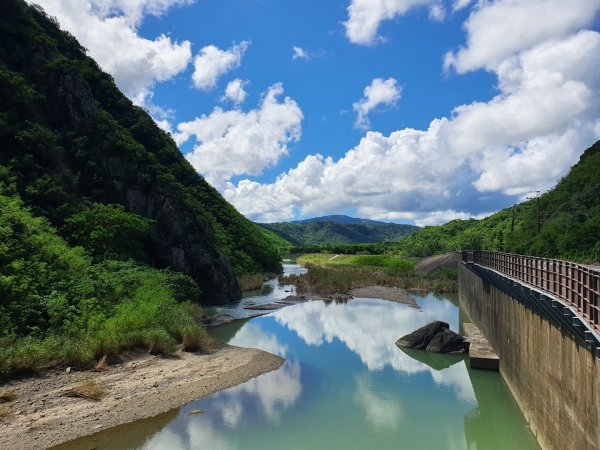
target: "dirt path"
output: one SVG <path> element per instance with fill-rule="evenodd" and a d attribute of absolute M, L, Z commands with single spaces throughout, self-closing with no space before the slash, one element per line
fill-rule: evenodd
<path fill-rule="evenodd" d="M 460 254 L 456 252 L 447 253 L 424 258 L 417 263 L 414 268 L 415 272 L 419 274 L 423 274 L 431 272 L 442 267 L 455 269 L 458 265 L 461 260 Z"/>
<path fill-rule="evenodd" d="M 0 419 L 0 449 L 32 450 L 50 447 L 118 425 L 144 418 L 152 417 L 196 399 L 239 384 L 259 375 L 279 368 L 284 360 L 278 356 L 259 350 L 224 345 L 211 354 L 198 354 L 181 352 L 171 357 L 162 357 L 145 354 L 133 355 L 126 361 L 101 372 L 81 372 L 49 371 L 38 377 L 16 380 L 0 385 L 0 389 L 13 389 L 18 397 L 9 405 L 11 416 Z M 102 385 L 105 391 L 103 398 L 99 401 L 63 396 L 64 392 L 83 378 L 90 378 Z"/>

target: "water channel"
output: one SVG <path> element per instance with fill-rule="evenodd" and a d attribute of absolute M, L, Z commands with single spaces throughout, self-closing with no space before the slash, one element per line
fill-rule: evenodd
<path fill-rule="evenodd" d="M 234 345 L 259 348 L 280 355 L 286 359 L 284 367 L 238 386 L 191 403 L 156 418 L 120 427 L 89 440 L 86 448 L 165 450 L 192 449 L 226 450 L 313 449 L 408 449 L 530 450 L 539 448 L 514 400 L 497 372 L 470 370 L 464 356 L 431 354 L 420 351 L 402 351 L 393 344 L 401 336 L 434 320 L 445 320 L 456 332 L 465 318 L 454 295 L 415 295 L 419 309 L 384 300 L 357 298 L 343 304 L 310 301 L 286 307 L 263 316 L 233 322 L 216 328 L 213 333 L 220 339 Z M 264 290 L 223 309 L 239 318 L 248 312 L 242 306 L 249 303 L 269 303 L 294 293 L 292 286 L 279 286 L 275 279 L 265 283 Z M 302 271 L 300 267 L 287 260 L 285 267 L 287 273 Z M 204 414 L 188 415 L 192 408 L 206 410 Z"/>

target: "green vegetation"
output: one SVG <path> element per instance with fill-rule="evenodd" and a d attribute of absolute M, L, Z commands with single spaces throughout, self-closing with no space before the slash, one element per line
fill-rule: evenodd
<path fill-rule="evenodd" d="M 39 7 L 30 7 L 20 0 L 7 3 L 0 19 L 0 136 L 2 143 L 0 165 L 4 174 L 12 179 L 21 198 L 36 216 L 46 217 L 72 245 L 83 245 L 93 256 L 136 260 L 157 267 L 171 266 L 191 276 L 208 292 L 212 277 L 205 275 L 205 267 L 192 265 L 200 256 L 210 255 L 220 276 L 233 277 L 227 266 L 231 263 L 237 275 L 259 272 L 280 272 L 281 267 L 278 254 L 259 228 L 241 215 L 191 167 L 168 134 L 161 130 L 144 110 L 135 106 L 118 90 L 110 76 L 102 72 L 72 35 L 62 31 Z M 178 268 L 173 255 L 182 252 L 186 266 Z M 118 240 L 109 243 L 104 236 L 106 228 Z M 114 233 L 114 226 L 120 226 L 121 233 Z M 222 252 L 229 262 L 218 255 Z M 134 212 L 138 217 L 126 215 Z"/>
<path fill-rule="evenodd" d="M 290 246 L 287 252 L 296 254 L 307 253 L 327 253 L 353 255 L 357 254 L 368 255 L 380 255 L 393 253 L 395 242 L 376 242 L 378 243 L 360 244 L 331 244 L 307 246 Z"/>
<path fill-rule="evenodd" d="M 271 245 L 277 249 L 280 255 L 287 253 L 289 249 L 293 247 L 292 243 L 285 239 L 275 232 L 265 228 L 260 227 L 261 231 L 266 239 L 271 243 Z"/>
<path fill-rule="evenodd" d="M 382 255 L 357 255 L 307 254 L 298 258 L 298 262 L 309 269 L 307 274 L 290 276 L 284 279 L 280 277 L 280 282 L 295 284 L 299 294 L 308 293 L 313 293 L 325 296 L 348 293 L 351 289 L 373 285 L 381 285 L 392 286 L 407 289 L 418 289 L 441 292 L 457 292 L 457 272 L 448 269 L 438 270 L 425 275 L 415 274 L 414 269 L 416 262 L 415 258 L 401 258 L 396 256 Z"/>
<path fill-rule="evenodd" d="M 374 243 L 388 241 L 397 241 L 419 228 L 411 225 L 379 223 L 340 223 L 329 221 L 312 221 L 300 223 L 290 223 L 284 222 L 278 223 L 258 224 L 264 228 L 273 232 L 296 247 L 311 247 L 320 246 Z"/>
<path fill-rule="evenodd" d="M 197 285 L 189 277 L 177 272 L 157 269 L 130 261 L 103 260 L 97 263 L 82 247 L 71 247 L 45 219 L 33 216 L 16 194 L 8 195 L 9 189 L 0 185 L 0 348 L 0 372 L 9 374 L 26 370 L 38 370 L 58 365 L 73 365 L 88 368 L 95 359 L 105 354 L 114 355 L 124 350 L 143 348 L 151 352 L 172 352 L 178 342 L 188 342 L 191 335 L 196 343 L 189 348 L 207 348 L 212 344 L 204 330 L 197 325 L 198 310 L 196 304 L 201 294 Z"/>
<path fill-rule="evenodd" d="M 416 256 L 425 256 L 460 249 L 501 251 L 585 262 L 600 262 L 600 141 L 585 151 L 580 160 L 554 188 L 539 197 L 539 212 L 536 199 L 508 208 L 481 220 L 456 220 L 440 226 L 426 227 L 398 242 L 393 248 L 405 255 Z"/>
<path fill-rule="evenodd" d="M 135 106 L 118 91 L 111 77 L 103 73 L 72 36 L 59 30 L 55 22 L 39 9 L 19 0 L 6 3 L 0 21 L 0 138 L 3 147 L 0 153 L 0 376 L 64 365 L 90 368 L 99 358 L 138 348 L 154 353 L 173 352 L 180 343 L 184 350 L 207 350 L 214 344 L 196 320 L 204 314 L 198 304 L 216 299 L 224 301 L 239 293 L 235 275 L 281 271 L 278 253 L 270 244 L 259 227 L 244 218 L 192 169 L 168 135 L 159 129 L 145 111 Z"/>

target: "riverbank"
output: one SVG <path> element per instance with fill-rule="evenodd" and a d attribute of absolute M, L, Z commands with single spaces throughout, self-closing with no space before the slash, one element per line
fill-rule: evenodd
<path fill-rule="evenodd" d="M 416 260 L 382 255 L 345 255 L 309 254 L 298 257 L 298 262 L 309 270 L 304 274 L 280 277 L 278 282 L 292 284 L 296 286 L 298 296 L 308 298 L 313 295 L 327 299 L 334 299 L 341 296 L 349 296 L 352 290 L 376 285 L 404 289 L 443 292 L 457 292 L 457 276 L 456 269 L 445 267 L 430 268 L 426 273 L 415 273 Z"/>
<path fill-rule="evenodd" d="M 31 450 L 47 448 L 118 425 L 157 415 L 199 398 L 239 384 L 264 373 L 277 369 L 283 364 L 284 360 L 278 356 L 259 350 L 223 345 L 211 353 L 205 354 L 178 352 L 171 356 L 155 356 L 140 352 L 123 357 L 122 363 L 109 366 L 107 370 L 96 372 L 87 371 L 83 372 L 51 370 L 38 376 L 11 381 L 2 385 L 0 389 L 13 391 L 16 398 L 8 406 L 9 417 L 0 418 L 0 448 Z M 105 392 L 99 401 L 66 396 L 65 393 L 83 379 L 90 379 Z"/>

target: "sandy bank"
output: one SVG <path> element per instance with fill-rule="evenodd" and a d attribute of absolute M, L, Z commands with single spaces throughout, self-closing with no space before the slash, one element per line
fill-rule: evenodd
<path fill-rule="evenodd" d="M 376 298 L 402 303 L 415 308 L 419 308 L 419 307 L 415 300 L 404 290 L 396 287 L 382 286 L 376 285 L 353 289 L 349 292 L 353 297 Z"/>
<path fill-rule="evenodd" d="M 81 372 L 49 371 L 37 377 L 16 380 L 0 385 L 0 389 L 14 389 L 17 399 L 10 404 L 11 417 L 0 419 L 0 448 L 13 450 L 26 449 L 30 450 L 46 448 L 117 425 L 157 415 L 196 399 L 239 384 L 259 375 L 279 368 L 284 360 L 278 356 L 259 350 L 224 345 L 211 354 L 198 354 L 181 352 L 171 357 L 164 357 L 141 354 L 135 355 L 103 372 Z M 64 396 L 63 392 L 85 377 L 98 381 L 105 389 L 105 396 L 99 401 Z"/>

